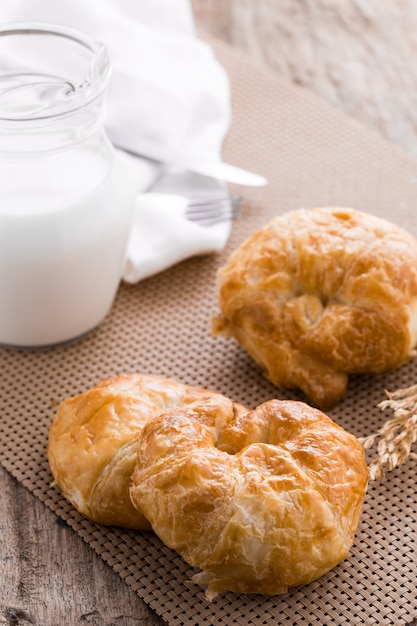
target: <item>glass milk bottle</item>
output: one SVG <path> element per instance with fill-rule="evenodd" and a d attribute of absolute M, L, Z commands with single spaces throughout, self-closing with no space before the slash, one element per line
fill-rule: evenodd
<path fill-rule="evenodd" d="M 112 305 L 122 274 L 133 214 L 136 189 L 129 162 L 109 142 L 103 127 L 105 93 L 110 73 L 110 65 L 105 47 L 76 31 L 50 24 L 15 23 L 0 27 L 0 344 L 4 346 L 27 347 L 43 347 L 75 339 L 94 329 L 104 318 Z"/>

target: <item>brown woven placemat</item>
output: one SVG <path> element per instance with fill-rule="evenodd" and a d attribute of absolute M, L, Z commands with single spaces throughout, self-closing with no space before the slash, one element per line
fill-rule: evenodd
<path fill-rule="evenodd" d="M 112 311 L 101 327 L 79 342 L 45 351 L 17 351 L 0 349 L 1 376 L 0 381 L 0 458 L 2 465 L 57 514 L 68 522 L 170 626 L 202 624 L 228 625 L 359 624 L 380 626 L 414 624 L 417 617 L 416 566 L 417 499 L 414 461 L 390 473 L 384 484 L 370 484 L 356 541 L 347 559 L 329 574 L 311 584 L 278 597 L 267 598 L 228 594 L 207 603 L 202 590 L 189 584 L 192 571 L 177 554 L 163 546 L 154 535 L 98 526 L 81 518 L 50 484 L 51 478 L 46 459 L 47 431 L 58 401 L 81 392 L 106 376 L 129 371 L 155 373 L 173 377 L 183 382 L 211 387 L 251 407 L 273 397 L 301 399 L 297 394 L 273 388 L 237 344 L 225 339 L 213 339 L 210 334 L 210 317 L 216 311 L 215 272 L 238 243 L 276 214 L 302 206 L 338 204 L 351 206 L 390 218 L 417 235 L 417 164 L 407 156 L 310 95 L 277 79 L 271 72 L 252 63 L 223 44 L 210 40 L 231 77 L 234 115 L 231 131 L 225 146 L 225 158 L 266 175 L 271 183 L 263 190 L 245 189 L 246 202 L 241 218 L 235 224 L 227 249 L 222 254 L 191 259 L 135 286 L 122 285 Z M 352 378 L 347 398 L 330 416 L 359 437 L 374 431 L 388 417 L 376 408 L 387 390 L 404 387 L 417 382 L 417 361 L 385 376 Z"/>

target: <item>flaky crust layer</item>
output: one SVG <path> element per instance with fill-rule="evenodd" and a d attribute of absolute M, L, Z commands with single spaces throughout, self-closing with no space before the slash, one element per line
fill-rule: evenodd
<path fill-rule="evenodd" d="M 280 594 L 290 587 L 308 583 L 326 573 L 345 558 L 352 544 L 359 520 L 368 478 L 363 448 L 357 439 L 330 420 L 325 414 L 300 402 L 272 400 L 247 413 L 241 413 L 222 427 L 202 422 L 192 410 L 172 410 L 147 423 L 140 436 L 136 467 L 132 477 L 131 498 L 133 503 L 145 513 L 156 533 L 166 545 L 178 551 L 188 563 L 204 570 L 193 578 L 194 582 L 207 586 L 207 596 L 210 600 L 219 592 L 231 591 L 245 593 Z"/>
<path fill-rule="evenodd" d="M 235 412 L 247 410 L 217 392 L 183 384 L 171 379 L 155 375 L 125 374 L 104 380 L 86 392 L 62 402 L 51 425 L 48 444 L 48 460 L 54 479 L 64 495 L 81 514 L 94 521 L 106 525 L 115 525 L 143 530 L 151 529 L 149 523 L 140 510 L 132 505 L 129 495 L 130 478 L 135 464 L 138 439 L 143 426 L 151 419 L 170 408 L 192 408 L 203 422 L 207 420 L 220 425 L 231 419 Z"/>
<path fill-rule="evenodd" d="M 221 315 L 213 321 L 213 334 L 234 337 L 266 372 L 270 380 L 277 386 L 302 389 L 311 403 L 323 409 L 333 408 L 346 394 L 348 375 L 352 373 L 380 373 L 400 366 L 415 354 L 417 339 L 417 241 L 402 229 L 377 217 L 346 208 L 329 207 L 292 211 L 272 220 L 270 224 L 253 235 L 236 250 L 218 276 L 218 297 Z"/>

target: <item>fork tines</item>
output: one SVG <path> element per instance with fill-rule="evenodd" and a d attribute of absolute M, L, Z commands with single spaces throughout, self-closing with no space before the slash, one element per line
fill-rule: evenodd
<path fill-rule="evenodd" d="M 186 211 L 186 217 L 191 220 L 207 226 L 232 219 L 237 219 L 241 209 L 242 197 L 237 195 L 223 195 L 204 198 L 190 198 Z"/>

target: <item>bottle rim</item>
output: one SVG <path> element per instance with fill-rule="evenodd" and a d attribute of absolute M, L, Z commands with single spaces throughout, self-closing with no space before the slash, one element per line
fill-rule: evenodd
<path fill-rule="evenodd" d="M 14 115 L 6 114 L 0 110 L 0 122 L 31 122 L 64 116 L 74 112 L 101 96 L 107 87 L 111 72 L 110 62 L 105 44 L 75 29 L 50 22 L 21 21 L 0 24 L 0 44 L 3 37 L 12 37 L 20 35 L 49 36 L 71 41 L 85 48 L 92 56 L 85 76 L 82 82 L 77 85 L 67 84 L 70 86 L 71 98 L 54 103 L 43 111 L 29 115 Z M 2 94 L 1 83 L 5 76 L 0 66 L 0 103 Z"/>

